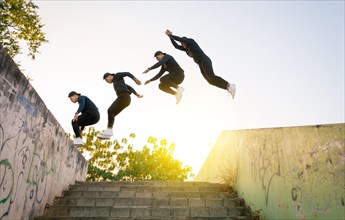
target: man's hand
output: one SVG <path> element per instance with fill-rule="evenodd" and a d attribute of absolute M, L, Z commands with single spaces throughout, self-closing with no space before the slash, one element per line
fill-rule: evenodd
<path fill-rule="evenodd" d="M 148 67 L 143 73 L 145 74 L 151 70 L 149 69 Z"/>
<path fill-rule="evenodd" d="M 167 29 L 165 32 L 166 35 L 170 37 L 171 37 L 172 33 L 173 32 Z"/>
<path fill-rule="evenodd" d="M 143 98 L 143 95 L 137 94 L 136 96 L 139 98 Z"/>
<path fill-rule="evenodd" d="M 75 114 L 72 120 L 74 122 L 78 120 L 78 113 L 75 113 Z"/>
<path fill-rule="evenodd" d="M 152 81 L 149 80 L 148 79 L 145 83 L 146 86 L 148 84 Z"/>
<path fill-rule="evenodd" d="M 141 81 L 139 79 L 135 78 L 134 80 L 137 85 L 141 85 Z"/>

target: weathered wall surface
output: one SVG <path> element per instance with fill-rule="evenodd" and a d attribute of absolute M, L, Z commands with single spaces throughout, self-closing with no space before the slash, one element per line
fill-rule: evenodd
<path fill-rule="evenodd" d="M 62 190 L 67 188 L 69 184 L 74 184 L 74 180 L 85 180 L 87 169 L 87 163 L 84 157 L 73 146 L 73 142 L 67 136 L 62 128 L 55 118 L 47 108 L 39 96 L 26 78 L 20 71 L 14 62 L 3 49 L 0 44 L 0 219 L 32 219 L 35 215 L 39 215 L 43 213 L 46 204 L 52 204 L 55 196 L 61 195 Z"/>
<path fill-rule="evenodd" d="M 236 188 L 240 197 L 244 198 L 253 210 L 261 210 L 260 214 L 266 219 L 345 219 L 345 124 L 324 125 L 263 129 L 228 131 L 222 132 L 218 140 L 196 178 L 199 181 L 224 182 L 224 174 L 229 176 L 236 168 L 238 172 Z"/>

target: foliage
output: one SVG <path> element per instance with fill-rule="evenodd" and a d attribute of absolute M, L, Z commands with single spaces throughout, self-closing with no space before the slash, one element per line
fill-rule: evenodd
<path fill-rule="evenodd" d="M 227 164 L 221 168 L 219 173 L 223 183 L 227 184 L 230 188 L 235 189 L 236 189 L 236 185 L 238 178 L 238 166 L 235 162 L 234 164 Z"/>
<path fill-rule="evenodd" d="M 263 212 L 262 214 L 263 209 L 254 209 L 254 210 L 252 209 L 256 206 L 252 203 L 248 203 L 250 204 L 245 204 L 246 210 L 246 214 L 251 218 L 249 219 L 256 220 L 262 220 L 264 219 Z"/>
<path fill-rule="evenodd" d="M 153 137 L 148 137 L 148 143 L 140 150 L 134 150 L 134 146 L 128 142 L 135 139 L 136 135 L 131 133 L 129 139 L 124 138 L 120 141 L 116 140 L 112 141 L 106 141 L 96 138 L 99 131 L 95 131 L 94 127 L 89 127 L 87 133 L 82 135 L 86 137 L 86 143 L 82 146 L 79 149 L 89 161 L 87 180 L 92 181 L 103 181 L 107 180 L 114 181 L 128 180 L 133 181 L 151 180 L 162 181 L 182 181 L 193 176 L 191 167 L 187 166 L 183 167 L 181 162 L 173 158 L 175 146 L 173 143 L 169 145 L 165 139 L 158 141 L 158 139 Z"/>
<path fill-rule="evenodd" d="M 29 51 L 29 56 L 33 59 L 35 59 L 35 54 L 38 54 L 38 49 L 42 43 L 48 42 L 45 37 L 45 34 L 41 30 L 43 26 L 40 22 L 40 19 L 37 13 L 38 6 L 35 5 L 32 1 L 18 0 L 0 0 L 0 42 L 11 57 L 13 57 L 20 53 L 20 40 L 26 41 Z"/>

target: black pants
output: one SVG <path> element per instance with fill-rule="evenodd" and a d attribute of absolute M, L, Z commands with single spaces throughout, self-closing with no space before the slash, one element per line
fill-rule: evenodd
<path fill-rule="evenodd" d="M 215 75 L 214 70 L 213 72 L 212 62 L 210 58 L 206 56 L 207 57 L 204 57 L 198 62 L 201 72 L 203 76 L 207 81 L 210 84 L 223 89 L 227 89 L 228 84 L 230 84 L 227 81 L 220 77 Z"/>
<path fill-rule="evenodd" d="M 176 91 L 170 88 L 172 87 L 176 89 L 178 88 L 178 85 L 182 83 L 184 79 L 184 72 L 172 72 L 160 78 L 160 80 L 159 89 L 167 93 L 174 95 L 176 94 Z"/>
<path fill-rule="evenodd" d="M 100 115 L 98 111 L 93 111 L 95 112 L 85 112 L 78 116 L 78 120 L 77 121 L 73 121 L 72 119 L 72 124 L 73 130 L 76 136 L 76 137 L 80 137 L 80 129 L 81 131 L 83 130 L 85 126 L 96 124 L 100 119 Z"/>
<path fill-rule="evenodd" d="M 119 94 L 117 98 L 108 109 L 108 128 L 112 128 L 115 120 L 115 116 L 117 115 L 124 109 L 128 106 L 129 106 L 131 102 L 131 98 L 129 93 L 125 92 Z"/>

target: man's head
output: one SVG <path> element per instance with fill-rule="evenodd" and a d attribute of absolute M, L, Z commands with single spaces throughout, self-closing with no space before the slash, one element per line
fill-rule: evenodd
<path fill-rule="evenodd" d="M 156 51 L 158 52 L 155 52 L 154 56 L 159 62 L 164 56 L 165 55 L 167 54 L 160 51 Z"/>
<path fill-rule="evenodd" d="M 111 83 L 113 82 L 113 79 L 114 75 L 110 73 L 105 73 L 103 77 L 103 78 L 106 82 Z"/>
<path fill-rule="evenodd" d="M 81 94 L 74 91 L 71 91 L 68 95 L 69 99 L 70 97 L 71 102 L 75 103 L 78 102 L 78 99 Z"/>

